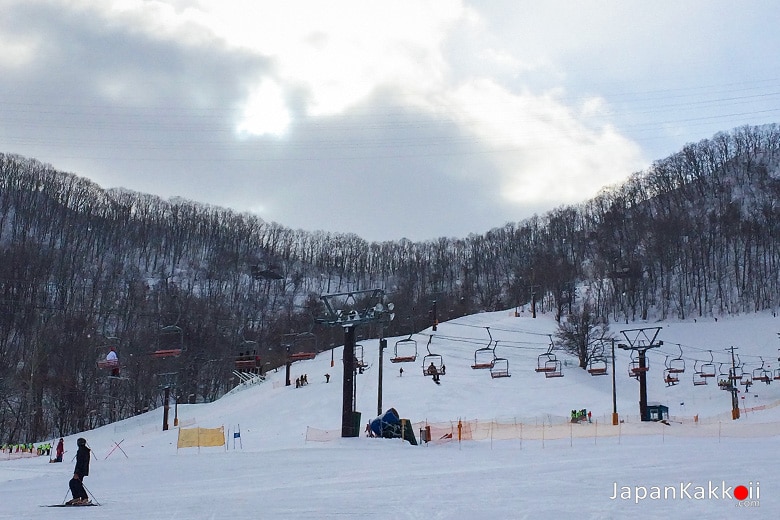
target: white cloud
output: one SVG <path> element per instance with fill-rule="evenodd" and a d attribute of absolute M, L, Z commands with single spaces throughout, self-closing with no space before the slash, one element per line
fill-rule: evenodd
<path fill-rule="evenodd" d="M 602 175 L 614 180 L 612 173 L 627 165 L 594 158 L 610 145 L 630 149 L 632 145 L 611 132 L 605 133 L 589 128 L 587 121 L 601 101 L 591 97 L 576 111 L 554 96 L 534 93 L 514 84 L 511 91 L 496 79 L 488 79 L 489 69 L 529 71 L 529 60 L 509 47 L 496 45 L 486 33 L 490 27 L 459 0 L 440 2 L 401 1 L 381 6 L 360 1 L 312 2 L 300 0 L 281 3 L 226 0 L 220 2 L 115 0 L 105 12 L 132 18 L 145 30 L 191 41 L 211 33 L 214 42 L 260 55 L 272 64 L 269 72 L 249 88 L 236 129 L 238 136 L 284 135 L 294 117 L 288 102 L 292 93 L 303 93 L 304 111 L 298 114 L 312 117 L 337 115 L 365 100 L 379 89 L 390 89 L 398 101 L 456 122 L 496 153 L 495 163 L 502 165 L 504 191 L 511 200 L 550 196 L 550 191 L 533 179 L 561 171 L 561 165 L 572 161 L 553 158 L 558 155 L 590 158 L 574 173 L 568 163 L 566 170 L 574 179 Z M 466 63 L 482 62 L 488 64 L 471 70 L 472 75 L 464 77 L 457 72 L 460 58 Z M 461 57 L 444 54 L 446 45 L 455 42 Z M 610 151 L 636 166 L 632 152 Z M 559 147 L 566 150 L 564 154 L 552 152 Z"/>
<path fill-rule="evenodd" d="M 86 2 L 74 2 L 82 8 L 99 10 L 109 22 L 129 26 L 156 39 L 165 38 L 175 39 L 183 44 L 199 44 L 224 45 L 263 57 L 273 64 L 272 77 L 259 78 L 244 103 L 246 112 L 238 124 L 240 133 L 266 134 L 269 130 L 258 123 L 257 108 L 278 115 L 270 133 L 277 133 L 282 124 L 278 122 L 280 114 L 288 113 L 284 91 L 293 90 L 306 92 L 307 112 L 311 115 L 334 115 L 366 98 L 379 85 L 390 83 L 423 83 L 444 66 L 436 52 L 449 22 L 459 16 L 460 1 L 438 3 L 435 9 L 417 2 L 398 2 L 380 7 L 360 1 L 312 2 L 303 0 L 282 2 L 225 0 L 219 2 L 139 0 L 113 0 L 96 6 Z"/>
<path fill-rule="evenodd" d="M 0 67 L 12 69 L 21 68 L 29 64 L 34 60 L 36 52 L 39 46 L 39 42 L 36 37 L 24 36 L 17 33 L 12 35 L 5 35 L 0 33 L 0 63 Z"/>
<path fill-rule="evenodd" d="M 775 71 L 759 50 L 776 47 L 777 37 L 768 18 L 724 2 L 702 11 L 704 3 L 628 6 L 613 0 L 597 5 L 556 1 L 534 3 L 410 0 L 381 4 L 354 0 L 272 2 L 268 0 L 31 0 L 19 3 L 0 24 L 3 52 L 0 65 L 11 71 L 0 83 L 8 103 L 41 110 L 6 109 L 23 124 L 7 124 L 10 138 L 37 145 L 16 150 L 92 177 L 111 175 L 111 183 L 255 211 L 286 225 L 352 231 L 379 236 L 430 235 L 477 231 L 562 204 L 584 201 L 605 185 L 614 184 L 688 142 L 737 125 L 763 123 L 776 106 Z M 321 200 L 360 199 L 365 193 L 382 194 L 363 206 L 335 212 Z M 384 215 L 401 206 L 408 221 L 366 218 L 379 204 Z M 748 107 L 718 98 L 741 97 L 754 102 Z M 772 4 L 760 2 L 767 13 Z"/>
<path fill-rule="evenodd" d="M 451 93 L 452 105 L 459 108 L 452 114 L 488 149 L 499 168 L 502 195 L 509 201 L 522 204 L 545 202 L 555 204 L 576 202 L 596 193 L 601 186 L 624 179 L 643 164 L 639 148 L 636 144 L 621 136 L 611 127 L 592 128 L 573 110 L 559 101 L 552 95 L 536 95 L 529 92 L 514 93 L 488 79 L 479 79 L 463 85 Z M 585 107 L 601 105 L 599 100 L 585 101 Z"/>
<path fill-rule="evenodd" d="M 261 82 L 252 92 L 243 109 L 243 120 L 238 126 L 237 131 L 240 136 L 245 137 L 251 135 L 263 135 L 282 136 L 287 130 L 291 121 L 290 113 L 287 108 L 282 88 L 278 84 L 266 79 Z"/>

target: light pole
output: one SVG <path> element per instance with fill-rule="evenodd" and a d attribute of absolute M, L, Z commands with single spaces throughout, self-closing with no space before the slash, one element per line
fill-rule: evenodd
<path fill-rule="evenodd" d="M 380 326 L 379 355 L 378 387 L 377 410 L 377 415 L 382 415 L 383 376 L 383 353 L 387 346 L 387 340 L 383 336 L 383 327 Z"/>
<path fill-rule="evenodd" d="M 432 303 L 432 331 L 437 331 L 438 322 L 437 309 L 437 300 L 433 300 Z"/>
<path fill-rule="evenodd" d="M 615 353 L 615 342 L 614 337 L 611 342 L 612 368 L 612 394 L 613 404 L 612 425 L 619 425 L 619 418 L 617 410 L 616 393 L 616 376 Z"/>

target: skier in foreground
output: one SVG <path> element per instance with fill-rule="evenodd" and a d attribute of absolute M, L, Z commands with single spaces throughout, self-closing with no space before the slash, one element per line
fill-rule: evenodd
<path fill-rule="evenodd" d="M 89 498 L 83 484 L 83 478 L 89 474 L 89 467 L 91 451 L 86 444 L 86 439 L 82 438 L 78 438 L 77 442 L 78 450 L 76 456 L 76 464 L 73 477 L 69 482 L 69 485 L 73 498 L 65 503 L 68 505 L 86 505 L 90 504 Z"/>

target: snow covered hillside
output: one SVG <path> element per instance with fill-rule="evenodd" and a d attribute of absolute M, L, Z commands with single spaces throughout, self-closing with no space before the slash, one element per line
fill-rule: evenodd
<path fill-rule="evenodd" d="M 226 428 L 227 448 L 177 448 L 177 428 L 161 431 L 162 409 L 66 438 L 65 463 L 49 464 L 46 457 L 0 461 L 0 518 L 134 518 L 157 519 L 254 518 L 600 518 L 658 518 L 664 515 L 685 518 L 765 517 L 780 510 L 780 474 L 774 453 L 780 431 L 780 380 L 776 380 L 780 319 L 767 314 L 712 320 L 647 324 L 641 327 L 661 327 L 657 337 L 665 344 L 649 352 L 648 401 L 669 406 L 670 425 L 639 422 L 639 384 L 629 376 L 630 353 L 616 347 L 616 395 L 621 424 L 612 426 L 612 365 L 607 376 L 593 376 L 576 366 L 576 359 L 555 350 L 564 377 L 550 378 L 535 370 L 557 326 L 548 315 L 515 317 L 511 312 L 494 312 L 464 317 L 415 334 L 417 357 L 415 363 L 390 363 L 398 338 L 390 338 L 384 356 L 383 409 L 395 407 L 402 418 L 439 425 L 458 420 L 518 425 L 515 436 L 490 435 L 483 440 L 441 441 L 413 446 L 397 439 L 340 438 L 342 395 L 341 350 L 321 353 L 316 359 L 293 363 L 292 379 L 306 373 L 309 385 L 284 387 L 284 371 L 271 372 L 265 382 L 238 389 L 214 403 L 178 406 L 177 416 L 182 427 Z M 65 501 L 77 436 L 85 436 L 93 450 L 91 471 L 84 483 L 102 507 L 57 509 L 38 507 Z M 734 346 L 746 373 L 772 373 L 772 385 L 757 381 L 740 395 L 742 418 L 732 422 L 730 394 L 719 389 L 716 381 L 732 358 L 725 349 Z M 367 369 L 356 377 L 356 409 L 362 413 L 362 425 L 377 415 L 378 340 L 360 341 Z M 492 335 L 496 356 L 506 359 L 511 377 L 491 378 L 489 370 L 472 370 L 477 350 L 487 347 Z M 422 373 L 423 358 L 429 351 L 440 356 L 447 368 L 438 386 Z M 664 366 L 681 357 L 686 367 L 675 387 L 663 381 Z M 570 424 L 569 415 L 574 408 L 591 410 L 593 423 Z M 695 372 L 711 366 L 719 373 L 702 385 L 694 385 Z M 622 344 L 626 342 L 620 331 L 641 326 L 612 324 L 611 330 Z M 739 485 L 751 493 L 745 502 L 732 498 Z"/>

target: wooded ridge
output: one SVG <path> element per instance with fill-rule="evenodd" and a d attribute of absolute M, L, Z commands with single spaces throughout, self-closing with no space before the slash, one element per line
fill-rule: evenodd
<path fill-rule="evenodd" d="M 409 334 L 430 326 L 433 300 L 439 321 L 478 311 L 517 308 L 529 313 L 529 301 L 537 301 L 538 312 L 551 312 L 561 319 L 586 297 L 598 315 L 620 322 L 727 315 L 776 309 L 780 296 L 780 127 L 773 125 L 742 127 L 690 145 L 587 201 L 475 235 L 418 242 L 405 240 L 370 243 L 355 235 L 290 229 L 250 215 L 179 199 L 169 199 L 118 189 L 106 190 L 92 182 L 28 158 L 0 153 L 0 443 L 40 440 L 94 427 L 160 404 L 160 386 L 171 385 L 182 399 L 211 401 L 230 389 L 237 356 L 258 356 L 264 369 L 283 365 L 300 332 L 314 332 L 320 352 L 342 342 L 337 331 L 313 326 L 313 317 L 321 314 L 320 295 L 382 287 L 396 306 L 396 319 L 383 331 L 386 336 Z M 97 364 L 113 345 L 120 356 L 121 372 L 113 377 Z M 278 281 L 258 274 L 264 270 L 282 275 Z M 162 350 L 179 351 L 179 355 L 153 356 Z M 375 327 L 364 327 L 363 334 L 376 335 Z"/>

